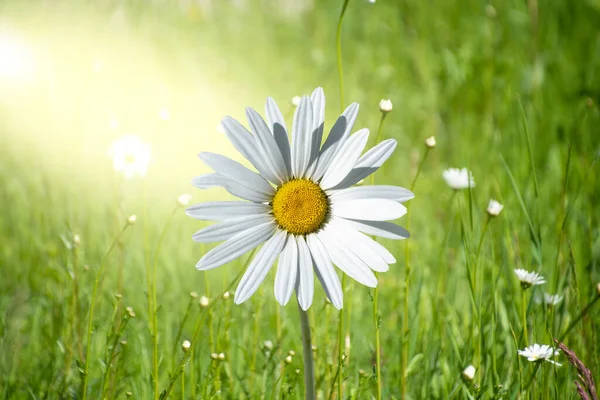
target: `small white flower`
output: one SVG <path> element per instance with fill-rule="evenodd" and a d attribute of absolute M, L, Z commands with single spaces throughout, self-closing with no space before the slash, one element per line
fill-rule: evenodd
<path fill-rule="evenodd" d="M 196 298 L 198 297 L 198 293 L 194 291 L 191 291 L 193 292 L 189 292 L 191 293 L 189 294 L 191 298 Z"/>
<path fill-rule="evenodd" d="M 472 173 L 466 168 L 459 169 L 455 168 L 450 168 L 443 171 L 443 177 L 449 187 L 455 190 L 458 190 L 475 187 L 475 182 Z"/>
<path fill-rule="evenodd" d="M 201 296 L 199 302 L 199 303 L 202 308 L 206 308 L 210 304 L 210 300 L 205 296 Z"/>
<path fill-rule="evenodd" d="M 217 353 L 211 353 L 210 358 L 213 360 L 217 360 L 219 356 Z"/>
<path fill-rule="evenodd" d="M 290 355 L 288 355 L 285 359 L 285 363 L 287 364 L 291 364 L 293 360 L 292 356 Z"/>
<path fill-rule="evenodd" d="M 468 365 L 462 372 L 462 376 L 464 380 L 468 381 L 472 381 L 474 378 L 476 371 L 475 367 L 472 365 Z"/>
<path fill-rule="evenodd" d="M 383 113 L 388 113 L 392 111 L 393 107 L 392 103 L 390 99 L 382 99 L 379 104 L 380 111 Z"/>
<path fill-rule="evenodd" d="M 546 279 L 535 272 L 529 272 L 523 269 L 515 269 L 514 271 L 520 281 L 522 288 L 526 289 L 533 285 L 540 285 L 546 283 Z"/>
<path fill-rule="evenodd" d="M 296 354 L 294 350 L 289 350 L 288 354 L 293 357 Z"/>
<path fill-rule="evenodd" d="M 191 346 L 191 342 L 187 340 L 184 340 L 182 344 L 182 349 L 184 352 L 188 352 L 190 350 Z"/>
<path fill-rule="evenodd" d="M 192 196 L 188 194 L 182 194 L 178 197 L 177 201 L 180 206 L 188 206 Z"/>
<path fill-rule="evenodd" d="M 563 301 L 564 297 L 564 296 L 558 294 L 554 294 L 554 295 L 548 293 L 544 293 L 543 298 L 541 297 L 537 297 L 535 301 L 539 304 L 545 303 L 548 307 L 552 307 L 557 305 Z"/>
<path fill-rule="evenodd" d="M 109 151 L 109 155 L 112 157 L 114 170 L 123 173 L 126 179 L 130 179 L 137 175 L 141 177 L 146 175 L 147 170 L 151 155 L 151 146 L 135 135 L 126 135 L 114 141 Z"/>
<path fill-rule="evenodd" d="M 225 354 L 223 353 L 219 353 L 218 355 L 218 359 L 221 361 L 225 360 Z"/>
<path fill-rule="evenodd" d="M 270 340 L 265 340 L 263 343 L 263 345 L 265 349 L 270 351 L 271 350 L 274 348 L 274 345 L 272 341 Z"/>
<path fill-rule="evenodd" d="M 228 300 L 230 297 L 230 293 L 231 292 L 227 291 L 223 294 L 222 298 L 225 300 Z"/>
<path fill-rule="evenodd" d="M 72 240 L 74 246 L 79 246 L 81 242 L 81 239 L 79 235 L 78 234 L 74 234 Z"/>
<path fill-rule="evenodd" d="M 291 100 L 292 105 L 296 107 L 300 104 L 301 100 L 301 97 L 299 96 L 293 96 Z"/>
<path fill-rule="evenodd" d="M 128 217 L 126 221 L 128 223 L 126 224 L 132 225 L 136 223 L 137 217 L 135 214 L 132 214 L 132 215 Z"/>
<path fill-rule="evenodd" d="M 559 354 L 559 350 L 551 347 L 547 345 L 534 344 L 534 345 L 527 347 L 523 350 L 518 350 L 518 354 L 522 356 L 527 357 L 528 361 L 533 362 L 541 362 L 546 361 L 561 367 L 561 364 L 554 362 L 550 358 Z"/>
<path fill-rule="evenodd" d="M 434 148 L 436 145 L 436 140 L 434 136 L 431 136 L 425 139 L 425 143 L 426 147 L 430 148 Z"/>
<path fill-rule="evenodd" d="M 491 199 L 488 204 L 487 211 L 490 216 L 498 216 L 503 209 L 504 206 L 497 201 L 493 199 Z"/>
<path fill-rule="evenodd" d="M 168 121 L 170 118 L 170 113 L 168 109 L 166 108 L 162 108 L 159 112 L 158 117 L 159 115 L 159 118 L 165 121 Z"/>

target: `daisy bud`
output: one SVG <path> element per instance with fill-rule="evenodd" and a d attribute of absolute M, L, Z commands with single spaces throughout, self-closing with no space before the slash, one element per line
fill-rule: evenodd
<path fill-rule="evenodd" d="M 380 111 L 385 114 L 386 114 L 392 111 L 393 107 L 392 103 L 390 99 L 382 99 L 379 104 Z"/>
<path fill-rule="evenodd" d="M 133 396 L 133 393 L 131 391 L 127 391 L 126 393 L 126 397 L 128 397 L 128 398 Z"/>
<path fill-rule="evenodd" d="M 205 296 L 201 296 L 199 302 L 200 306 L 203 308 L 207 308 L 209 305 L 210 304 L 210 300 Z"/>
<path fill-rule="evenodd" d="M 128 225 L 132 225 L 136 223 L 137 218 L 135 214 L 129 216 L 126 221 Z"/>
<path fill-rule="evenodd" d="M 270 340 L 265 340 L 263 343 L 263 347 L 267 350 L 271 351 L 272 350 L 274 346 L 272 341 Z"/>
<path fill-rule="evenodd" d="M 503 209 L 504 206 L 495 200 L 491 199 L 489 202 L 487 209 L 488 214 L 493 217 L 498 216 Z"/>
<path fill-rule="evenodd" d="M 188 352 L 190 350 L 191 346 L 191 342 L 187 340 L 184 340 L 182 343 L 182 348 L 183 352 Z"/>
<path fill-rule="evenodd" d="M 180 206 L 185 206 L 189 205 L 190 200 L 192 196 L 188 194 L 182 194 L 178 197 L 177 202 Z"/>
<path fill-rule="evenodd" d="M 285 359 L 285 363 L 287 364 L 291 364 L 293 360 L 292 356 L 290 355 L 288 355 Z"/>
<path fill-rule="evenodd" d="M 292 105 L 296 107 L 300 104 L 301 100 L 301 97 L 299 96 L 293 96 L 291 100 Z"/>
<path fill-rule="evenodd" d="M 317 352 L 318 349 L 316 345 L 312 345 L 312 350 L 313 352 Z"/>
<path fill-rule="evenodd" d="M 350 349 L 351 345 L 350 340 L 350 336 L 348 335 L 346 335 L 345 340 L 345 349 L 348 351 Z"/>
<path fill-rule="evenodd" d="M 300 374 L 301 372 L 301 370 L 299 369 L 297 369 L 295 370 L 296 374 Z"/>
<path fill-rule="evenodd" d="M 291 350 L 288 352 L 289 355 L 293 357 L 294 355 L 295 357 L 295 351 Z"/>
<path fill-rule="evenodd" d="M 472 381 L 474 378 L 476 371 L 475 367 L 472 365 L 468 365 L 462 372 L 462 378 L 466 381 Z"/>
<path fill-rule="evenodd" d="M 218 358 L 218 354 L 216 353 L 212 353 L 210 356 L 211 359 L 213 360 L 217 360 Z"/>
<path fill-rule="evenodd" d="M 74 246 L 79 246 L 81 242 L 80 236 L 78 234 L 74 234 L 72 240 Z"/>
<path fill-rule="evenodd" d="M 121 346 L 122 344 L 123 346 L 127 345 L 127 341 L 125 340 L 121 340 L 120 344 L 121 342 Z"/>
<path fill-rule="evenodd" d="M 436 145 L 436 140 L 434 136 L 431 136 L 425 139 L 425 143 L 426 147 L 430 148 L 430 149 L 435 147 Z"/>
<path fill-rule="evenodd" d="M 136 316 L 136 315 L 132 307 L 126 307 L 126 310 L 130 317 L 133 318 Z"/>
<path fill-rule="evenodd" d="M 194 299 L 198 297 L 198 293 L 194 291 L 193 291 L 189 293 L 190 297 Z"/>
<path fill-rule="evenodd" d="M 225 354 L 223 353 L 219 353 L 218 355 L 218 359 L 221 361 L 225 360 Z"/>
<path fill-rule="evenodd" d="M 222 297 L 224 300 L 228 300 L 229 299 L 231 295 L 229 291 L 228 291 L 224 293 Z"/>
<path fill-rule="evenodd" d="M 116 299 L 121 299 L 123 297 L 122 294 L 117 293 L 114 295 Z"/>

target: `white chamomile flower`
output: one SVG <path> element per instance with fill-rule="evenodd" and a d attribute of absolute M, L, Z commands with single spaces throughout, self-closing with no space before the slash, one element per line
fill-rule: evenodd
<path fill-rule="evenodd" d="M 551 347 L 547 345 L 534 344 L 534 345 L 527 347 L 523 350 L 518 350 L 518 354 L 522 356 L 527 357 L 528 361 L 535 362 L 541 362 L 546 361 L 556 365 L 561 366 L 562 365 L 554 361 L 550 360 L 550 358 L 559 354 L 559 350 Z"/>
<path fill-rule="evenodd" d="M 380 111 L 385 114 L 386 114 L 392 111 L 393 109 L 393 105 L 390 99 L 381 99 L 379 105 Z"/>
<path fill-rule="evenodd" d="M 245 201 L 209 202 L 188 207 L 187 214 L 197 219 L 219 222 L 195 233 L 192 238 L 198 242 L 225 242 L 206 253 L 196 266 L 199 270 L 209 270 L 228 263 L 261 245 L 235 291 L 235 304 L 242 303 L 253 295 L 279 256 L 275 285 L 275 297 L 280 304 L 286 305 L 295 289 L 301 309 L 308 310 L 313 300 L 315 274 L 335 308 L 341 309 L 343 304 L 342 288 L 334 264 L 351 278 L 369 287 L 376 287 L 377 279 L 372 271 L 385 272 L 396 260 L 386 248 L 372 239 L 370 235 L 399 240 L 409 238 L 409 233 L 405 229 L 386 221 L 398 219 L 406 213 L 406 207 L 400 203 L 415 197 L 409 190 L 394 186 L 352 186 L 376 171 L 392 154 L 397 144 L 393 138 L 385 140 L 361 156 L 366 145 L 369 131 L 364 128 L 350 136 L 360 106 L 352 103 L 340 116 L 321 147 L 325 114 L 325 98 L 322 88 L 317 88 L 310 97 L 304 95 L 295 111 L 290 144 L 283 116 L 272 98 L 266 100 L 267 123 L 253 108 L 246 109 L 252 134 L 233 118 L 225 117 L 223 123 L 227 136 L 237 150 L 257 169 L 257 173 L 226 157 L 211 153 L 201 153 L 198 157 L 216 172 L 195 178 L 192 182 L 198 189 L 220 186 Z"/>
<path fill-rule="evenodd" d="M 564 298 L 564 296 L 557 294 L 553 294 L 545 293 L 544 292 L 543 297 L 537 297 L 535 301 L 539 304 L 544 304 L 548 306 L 548 307 L 552 307 L 557 305 L 561 303 Z"/>
<path fill-rule="evenodd" d="M 476 368 L 472 365 L 468 365 L 462 372 L 461 374 L 463 379 L 466 381 L 471 381 L 474 379 L 476 372 Z"/>
<path fill-rule="evenodd" d="M 535 272 L 529 272 L 523 269 L 515 269 L 514 271 L 518 278 L 520 282 L 523 289 L 526 289 L 534 285 L 540 285 L 546 283 L 546 279 Z"/>
<path fill-rule="evenodd" d="M 425 139 L 425 144 L 427 148 L 431 149 L 435 147 L 436 145 L 436 140 L 434 136 L 431 136 Z"/>
<path fill-rule="evenodd" d="M 109 151 L 109 155 L 113 158 L 113 167 L 115 171 L 122 172 L 126 179 L 130 179 L 137 175 L 143 178 L 146 174 L 151 155 L 151 146 L 136 135 L 126 135 L 114 141 Z"/>
<path fill-rule="evenodd" d="M 186 206 L 190 204 L 189 203 L 191 199 L 192 196 L 189 194 L 182 194 L 178 197 L 177 202 L 178 204 L 182 206 Z"/>
<path fill-rule="evenodd" d="M 455 168 L 450 168 L 443 171 L 443 177 L 449 187 L 455 190 L 458 190 L 475 187 L 475 182 L 472 173 L 466 168 L 459 169 Z"/>
<path fill-rule="evenodd" d="M 503 209 L 504 206 L 497 201 L 493 199 L 491 199 L 488 204 L 487 211 L 490 216 L 498 216 Z"/>

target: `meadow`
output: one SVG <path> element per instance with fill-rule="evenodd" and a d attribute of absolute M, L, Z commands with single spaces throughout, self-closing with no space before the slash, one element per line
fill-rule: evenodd
<path fill-rule="evenodd" d="M 351 101 L 361 104 L 354 130 L 365 127 L 371 130 L 367 149 L 390 137 L 399 142 L 394 153 L 374 177 L 375 183 L 412 188 L 415 198 L 406 203 L 408 214 L 395 222 L 412 232 L 408 241 L 379 240 L 398 260 L 387 272 L 379 274 L 377 292 L 345 277 L 343 312 L 334 309 L 317 281 L 310 315 L 317 399 L 595 399 L 578 394 L 574 381 L 586 381 L 563 353 L 533 363 L 517 352 L 536 343 L 557 347 L 554 338 L 567 345 L 600 383 L 600 130 L 600 3 L 596 0 L 569 1 L 332 1 L 217 1 L 65 0 L 60 2 L 7 0 L 0 2 L 0 397 L 4 399 L 302 399 L 305 393 L 301 334 L 295 297 L 283 308 L 273 296 L 274 270 L 249 301 L 234 305 L 235 280 L 248 263 L 248 255 L 210 271 L 196 271 L 195 264 L 213 245 L 194 243 L 191 235 L 206 225 L 184 214 L 190 193 L 190 204 L 233 198 L 224 189 L 194 189 L 190 179 L 210 171 L 196 156 L 201 151 L 219 152 L 245 163 L 218 126 L 227 114 L 245 123 L 244 108 L 251 105 L 262 114 L 266 96 L 276 99 L 290 127 L 295 107 L 291 99 L 322 85 L 327 99 L 325 133 Z M 108 150 L 116 139 L 133 133 L 151 146 L 147 173 L 129 178 L 114 169 Z M 450 189 L 442 175 L 447 168 L 469 168 L 477 185 L 460 190 Z M 538 272 L 547 282 L 524 288 L 514 269 Z M 496 217 L 486 211 L 491 198 L 505 206 Z M 394 109 L 382 115 L 380 99 L 390 99 Z M 344 3 L 345 8 L 338 50 L 336 35 Z M 433 135 L 435 147 L 424 144 Z"/>

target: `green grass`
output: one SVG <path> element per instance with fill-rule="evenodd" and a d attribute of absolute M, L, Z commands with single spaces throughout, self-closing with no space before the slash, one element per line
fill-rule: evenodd
<path fill-rule="evenodd" d="M 291 97 L 323 85 L 328 100 L 326 125 L 330 128 L 340 110 L 335 38 L 342 1 L 317 2 L 304 13 L 286 14 L 270 2 L 259 0 L 243 11 L 224 3 L 209 13 L 178 6 L 176 2 L 108 1 L 66 1 L 56 6 L 13 0 L 0 5 L 0 20 L 29 38 L 39 56 L 40 78 L 25 83 L 0 81 L 0 397 L 7 399 L 81 398 L 86 358 L 88 362 L 88 398 L 126 398 L 150 399 L 168 387 L 179 362 L 187 353 L 183 374 L 175 381 L 169 398 L 303 398 L 301 331 L 294 299 L 281 309 L 273 296 L 274 272 L 250 300 L 236 307 L 232 298 L 218 300 L 204 313 L 190 291 L 213 299 L 222 293 L 245 265 L 246 257 L 204 274 L 193 267 L 207 249 L 191 241 L 191 235 L 202 226 L 175 206 L 178 194 L 192 192 L 194 203 L 228 196 L 219 190 L 199 191 L 190 187 L 189 179 L 207 171 L 195 155 L 202 150 L 236 154 L 214 127 L 224 114 L 242 118 L 245 105 L 262 110 L 265 96 L 273 96 L 291 119 Z M 561 355 L 555 359 L 564 366 L 534 365 L 516 353 L 532 343 L 552 344 L 552 338 L 562 338 L 600 381 L 600 305 L 585 307 L 599 295 L 595 286 L 600 280 L 600 133 L 600 37 L 600 4 L 596 2 L 495 2 L 492 7 L 481 2 L 366 1 L 350 0 L 342 30 L 345 100 L 362 104 L 356 127 L 369 127 L 373 146 L 380 117 L 378 100 L 391 97 L 395 109 L 387 116 L 381 137 L 398 139 L 397 152 L 376 175 L 377 183 L 410 187 L 425 151 L 424 139 L 434 134 L 438 143 L 424 162 L 410 206 L 410 240 L 406 243 L 382 240 L 399 262 L 378 278 L 383 399 L 401 399 L 405 382 L 406 398 L 542 398 L 575 399 L 577 372 Z M 351 338 L 344 363 L 338 368 L 337 336 L 338 312 L 326 302 L 320 286 L 309 313 L 314 338 L 318 398 L 337 398 L 336 374 L 340 372 L 344 398 L 366 399 L 376 395 L 372 290 L 346 279 L 343 337 Z M 146 178 L 126 181 L 112 171 L 105 150 L 115 137 L 134 130 L 153 145 L 153 160 Z M 153 350 L 146 281 L 156 259 L 157 273 L 158 378 L 153 379 Z M 136 214 L 139 222 L 127 228 L 106 262 L 95 305 L 90 350 L 86 355 L 87 325 L 95 274 L 130 214 Z M 465 166 L 472 170 L 478 186 L 454 195 L 441 178 L 443 168 Z M 549 283 L 522 293 L 514 269 L 539 270 Z M 533 301 L 544 292 L 564 294 L 564 301 L 551 310 Z M 494 197 L 506 207 L 485 229 L 487 201 Z M 181 341 L 192 339 L 199 319 L 203 317 L 192 354 L 181 351 Z M 472 384 L 463 383 L 460 372 L 471 363 L 478 369 Z M 173 115 L 167 123 L 156 118 L 157 110 L 166 104 Z M 107 120 L 115 112 L 123 125 L 116 131 L 109 130 Z M 97 56 L 106 64 L 100 75 L 89 71 Z M 405 292 L 406 253 L 410 255 L 410 285 Z M 211 353 L 225 353 L 225 360 L 211 360 Z M 158 251 L 159 238 L 169 220 L 170 224 Z M 284 361 L 290 350 L 296 351 L 289 365 Z M 265 339 L 274 342 L 273 350 L 263 348 Z M 73 234 L 80 235 L 81 244 L 73 246 Z"/>

